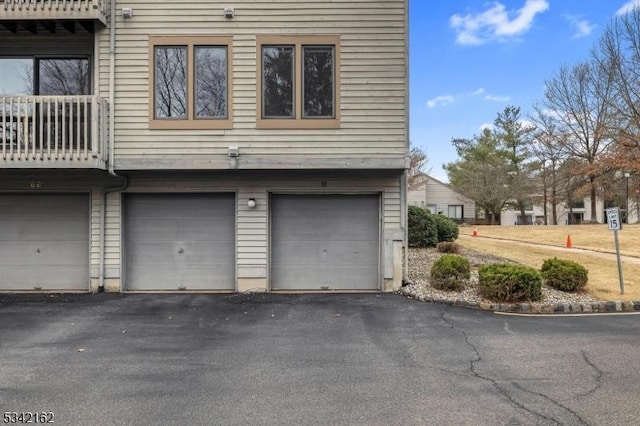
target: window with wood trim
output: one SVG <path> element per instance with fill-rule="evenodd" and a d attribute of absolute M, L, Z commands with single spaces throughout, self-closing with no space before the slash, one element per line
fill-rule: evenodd
<path fill-rule="evenodd" d="M 257 41 L 257 119 L 256 128 L 288 129 L 305 128 L 316 129 L 340 127 L 340 38 L 336 36 L 258 36 Z"/>
<path fill-rule="evenodd" d="M 154 36 L 149 38 L 150 56 L 150 98 L 149 113 L 151 129 L 232 129 L 231 79 L 230 75 L 232 56 L 232 37 L 202 37 L 172 36 Z"/>

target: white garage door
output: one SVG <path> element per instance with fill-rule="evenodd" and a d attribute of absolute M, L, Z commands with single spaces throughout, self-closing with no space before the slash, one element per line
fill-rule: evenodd
<path fill-rule="evenodd" d="M 125 279 L 127 289 L 137 291 L 198 290 L 234 290 L 235 283 L 235 194 L 167 194 L 126 194 L 124 199 L 125 217 L 124 230 L 126 274 Z"/>
<path fill-rule="evenodd" d="M 271 233 L 272 238 L 271 285 L 274 290 L 379 290 L 379 238 L 380 199 L 379 195 L 273 195 L 271 199 Z"/>
<path fill-rule="evenodd" d="M 0 290 L 7 291 L 34 290 L 57 291 L 89 291 L 89 197 L 85 194 L 0 194 Z"/>

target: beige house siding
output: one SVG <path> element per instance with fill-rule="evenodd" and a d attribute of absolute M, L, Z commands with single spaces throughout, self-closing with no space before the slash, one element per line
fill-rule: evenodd
<path fill-rule="evenodd" d="M 121 168 L 230 168 L 404 168 L 407 135 L 406 108 L 406 1 L 346 1 L 322 0 L 310 2 L 286 2 L 239 0 L 234 2 L 235 19 L 225 19 L 222 12 L 229 2 L 214 1 L 168 2 L 134 0 L 130 2 L 118 2 L 115 8 L 131 7 L 135 13 L 132 19 L 123 21 L 119 13 L 116 22 L 116 88 L 115 110 L 116 167 Z M 256 37 L 260 35 L 336 35 L 340 37 L 340 129 L 300 130 L 256 130 Z M 149 130 L 149 37 L 162 35 L 233 36 L 232 102 L 233 130 Z M 109 67 L 109 30 L 99 33 L 100 94 L 108 95 Z M 240 156 L 237 161 L 228 161 L 228 146 L 239 146 Z"/>
<path fill-rule="evenodd" d="M 451 205 L 463 205 L 463 219 L 470 221 L 475 220 L 475 203 L 470 199 L 458 193 L 445 184 L 431 177 L 425 175 L 422 182 L 415 184 L 413 188 L 408 191 L 408 204 L 425 208 L 435 206 L 436 211 L 433 213 L 441 213 L 446 216 L 448 215 L 448 207 Z"/>
<path fill-rule="evenodd" d="M 252 279 L 251 290 L 267 290 L 269 241 L 269 193 L 337 194 L 380 193 L 382 198 L 382 239 L 381 244 L 384 248 L 382 254 L 383 274 L 387 289 L 400 287 L 401 281 L 401 273 L 394 272 L 394 267 L 401 262 L 401 258 L 395 259 L 396 246 L 402 247 L 403 234 L 401 224 L 400 177 L 376 178 L 341 178 L 303 177 L 292 179 L 284 177 L 262 178 L 257 176 L 237 177 L 188 176 L 176 177 L 168 180 L 166 175 L 132 176 L 127 192 L 235 192 L 237 199 L 237 251 L 236 255 L 238 290 L 243 290 L 241 283 Z M 106 237 L 106 253 L 107 279 L 120 277 L 121 261 L 120 205 L 121 194 L 110 194 L 108 198 Z M 256 207 L 251 209 L 246 205 L 249 198 L 256 199 Z"/>

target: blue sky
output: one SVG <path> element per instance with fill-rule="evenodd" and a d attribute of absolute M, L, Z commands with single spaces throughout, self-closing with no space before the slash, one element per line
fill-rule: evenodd
<path fill-rule="evenodd" d="M 483 126 L 493 123 L 496 115 L 508 105 L 520 106 L 525 116 L 531 111 L 533 103 L 542 99 L 545 79 L 552 78 L 562 64 L 570 65 L 588 58 L 590 50 L 608 24 L 615 16 L 635 6 L 640 7 L 640 0 L 508 0 L 494 1 L 472 0 L 410 0 L 410 51 L 411 117 L 410 128 L 412 144 L 424 148 L 429 158 L 428 172 L 438 179 L 447 180 L 442 164 L 455 161 L 458 157 L 450 142 L 455 137 L 469 138 L 481 132 Z"/>

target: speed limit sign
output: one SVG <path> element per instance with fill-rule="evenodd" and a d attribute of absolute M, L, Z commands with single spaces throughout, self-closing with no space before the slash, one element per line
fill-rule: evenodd
<path fill-rule="evenodd" d="M 608 229 L 611 230 L 620 230 L 621 228 L 621 223 L 619 209 L 617 208 L 606 209 L 607 217 Z"/>

